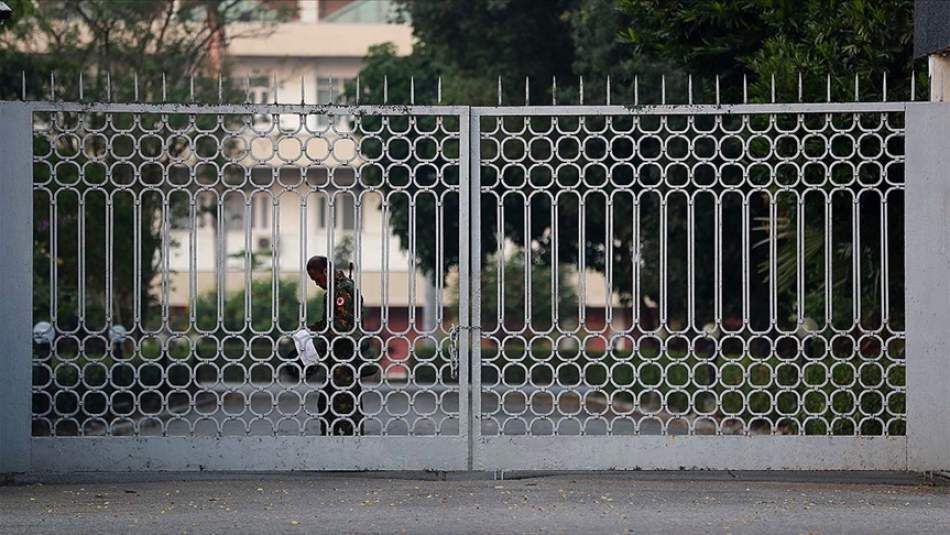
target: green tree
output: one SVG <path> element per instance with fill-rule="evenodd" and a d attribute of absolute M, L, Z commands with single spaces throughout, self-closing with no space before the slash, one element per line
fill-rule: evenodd
<path fill-rule="evenodd" d="M 209 1 L 144 0 L 140 1 L 94 0 L 81 2 L 17 0 L 11 3 L 15 16 L 0 28 L 0 98 L 20 98 L 26 85 L 26 98 L 77 100 L 81 91 L 84 100 L 186 101 L 191 98 L 193 76 L 195 98 L 211 102 L 219 98 L 217 76 L 227 74 L 228 67 L 218 56 L 228 38 L 265 33 L 273 30 L 265 20 L 281 16 L 281 10 L 257 7 L 241 0 Z M 159 193 L 145 194 L 139 183 L 118 195 L 108 179 L 122 181 L 105 146 L 94 139 L 83 147 L 70 146 L 68 135 L 51 140 L 38 135 L 34 152 L 44 155 L 54 147 L 61 154 L 70 154 L 77 166 L 70 165 L 57 169 L 58 179 L 36 193 L 34 316 L 37 321 L 50 318 L 50 263 L 57 265 L 58 324 L 67 329 L 78 328 L 78 219 L 85 217 L 86 244 L 98 244 L 86 250 L 86 330 L 104 330 L 107 309 L 113 321 L 131 327 L 134 320 L 133 302 L 140 300 L 142 324 L 154 328 L 158 310 L 153 289 L 160 262 L 162 202 Z M 107 195 L 112 199 L 114 238 L 113 275 L 116 283 L 113 303 L 105 303 L 106 226 L 103 222 Z M 49 234 L 56 197 L 59 236 L 56 259 L 49 258 L 53 249 Z M 49 155 L 50 168 L 38 167 L 36 180 L 44 180 L 60 160 L 56 152 Z M 83 116 L 84 126 L 105 126 L 105 115 L 94 113 Z M 141 234 L 136 238 L 129 230 L 134 228 L 136 198 L 141 204 Z M 169 202 L 173 217 L 185 214 L 186 204 L 182 197 Z M 141 269 L 135 273 L 132 259 L 135 239 L 140 239 Z M 133 118 L 127 114 L 113 114 L 117 125 L 130 126 Z M 162 157 L 162 162 L 186 149 L 174 143 Z M 260 20 L 236 33 L 234 21 Z M 58 183 L 76 180 L 72 191 L 64 191 Z M 140 295 L 134 296 L 132 281 L 138 278 Z M 85 169 L 85 183 L 78 181 L 79 167 Z M 94 192 L 86 183 L 104 183 Z M 83 210 L 78 198 L 88 191 Z M 235 94 L 226 84 L 224 98 Z M 154 123 L 157 118 L 142 116 L 147 124 Z"/>
<path fill-rule="evenodd" d="M 912 51 L 913 0 L 701 0 L 617 0 L 621 10 L 628 17 L 629 25 L 619 33 L 622 40 L 635 46 L 636 52 L 677 64 L 703 79 L 721 75 L 723 87 L 741 88 L 745 76 L 749 82 L 749 99 L 761 102 L 771 100 L 773 75 L 778 100 L 788 101 L 797 98 L 800 73 L 804 101 L 825 101 L 829 82 L 832 101 L 854 100 L 856 81 L 863 101 L 884 99 L 884 75 L 889 76 L 887 98 L 891 100 L 910 98 L 910 81 L 915 64 Z M 778 222 L 779 248 L 778 281 L 781 287 L 794 278 L 796 266 L 794 231 L 797 223 L 794 206 L 780 204 Z M 864 276 L 861 288 L 874 288 L 881 275 L 871 244 L 861 249 L 839 248 L 831 252 L 837 259 L 833 285 L 850 284 L 848 269 L 841 269 L 854 253 L 862 256 Z M 879 321 L 881 313 L 879 292 L 866 290 L 862 296 L 863 321 Z M 861 206 L 862 236 L 877 235 L 876 205 L 867 202 Z M 824 231 L 820 214 L 804 219 L 806 242 L 817 243 Z M 821 272 L 823 247 L 808 247 L 805 252 L 806 272 Z M 823 287 L 816 287 L 806 297 L 806 309 L 812 316 L 821 315 Z M 903 205 L 901 201 L 890 215 L 890 234 L 898 243 L 902 232 Z M 903 281 L 903 263 L 900 256 L 891 257 L 891 281 Z M 850 317 L 851 297 L 836 300 L 834 316 Z M 903 325 L 903 291 L 896 291 L 895 325 Z M 840 209 L 836 213 L 835 227 L 840 227 L 851 215 Z M 767 236 L 770 229 L 767 220 L 756 227 L 761 236 Z M 925 73 L 919 72 L 917 87 L 927 87 Z M 899 255 L 899 246 L 893 246 L 892 254 Z M 765 261 L 758 268 L 767 274 Z M 741 96 L 733 91 L 732 101 Z"/>
<path fill-rule="evenodd" d="M 85 410 L 107 412 L 127 403 L 118 399 L 104 406 L 77 403 L 88 387 L 75 379 L 77 366 L 83 366 L 88 383 L 109 396 L 117 383 L 128 387 L 128 397 L 152 387 L 165 394 L 172 386 L 181 384 L 180 369 L 164 379 L 155 367 L 135 371 L 143 358 L 158 361 L 165 368 L 171 360 L 192 358 L 182 343 L 163 349 L 156 338 L 145 337 L 138 328 L 160 330 L 163 319 L 156 289 L 160 269 L 165 202 L 162 197 L 168 193 L 168 218 L 174 225 L 187 211 L 187 201 L 161 188 L 149 188 L 143 182 L 156 177 L 143 170 L 141 181 L 134 181 L 133 167 L 140 169 L 147 151 L 161 167 L 187 149 L 180 142 L 170 143 L 143 140 L 143 128 L 155 128 L 160 118 L 146 114 L 112 113 L 109 127 L 105 113 L 39 114 L 34 118 L 38 127 L 56 126 L 49 137 L 40 131 L 34 137 L 34 153 L 49 165 L 35 165 L 33 180 L 45 184 L 34 192 L 34 321 L 49 320 L 54 313 L 58 328 L 75 332 L 77 337 L 57 340 L 57 357 L 49 357 L 49 348 L 37 348 L 36 359 L 45 360 L 58 382 L 45 381 L 41 375 L 34 380 L 57 404 L 54 413 L 80 415 L 54 424 L 61 435 L 80 432 L 71 422 L 83 422 Z M 259 19 L 263 10 L 245 1 L 93 0 L 79 2 L 52 0 L 12 0 L 13 18 L 0 27 L 0 98 L 102 101 L 188 101 L 192 93 L 189 77 L 194 77 L 195 98 L 210 102 L 218 98 L 218 75 L 226 76 L 228 69 L 218 54 L 228 38 L 234 38 L 233 21 Z M 123 325 L 130 331 L 121 348 L 108 348 L 110 323 Z M 117 128 L 129 129 L 142 145 L 136 145 L 130 136 L 114 140 L 109 151 L 104 137 L 90 134 L 95 128 L 111 136 Z M 266 22 L 248 25 L 248 34 L 272 31 Z M 105 370 L 122 359 L 110 372 L 114 383 L 104 384 Z M 132 155 L 119 165 L 114 155 L 121 151 Z M 112 302 L 106 302 L 106 287 L 113 282 Z M 62 387 L 72 391 L 73 396 L 55 396 Z M 112 231 L 112 251 L 107 250 L 108 226 Z M 54 244 L 51 231 L 55 220 L 58 238 Z M 225 83 L 223 97 L 234 94 Z M 73 129 L 73 135 L 61 135 L 63 129 Z M 78 290 L 85 286 L 85 303 Z M 80 243 L 79 228 L 84 231 L 84 242 Z M 111 272 L 105 268 L 111 253 Z M 80 267 L 80 250 L 86 258 Z M 39 435 L 51 430 L 35 429 Z M 112 221 L 105 221 L 110 208 Z M 78 340 L 83 339 L 81 356 Z"/>
<path fill-rule="evenodd" d="M 403 13 L 411 18 L 417 42 L 410 56 L 398 57 L 392 45 L 373 47 L 360 74 L 361 102 L 383 102 L 383 84 L 388 83 L 388 103 L 408 104 L 412 76 L 416 103 L 436 103 L 438 78 L 442 76 L 442 103 L 496 105 L 499 77 L 502 81 L 502 103 L 524 103 L 526 77 L 529 81 L 529 103 L 549 103 L 555 97 L 559 103 L 577 103 L 579 76 L 585 76 L 585 102 L 605 101 L 605 72 L 613 75 L 615 102 L 630 102 L 635 75 L 658 73 L 662 68 L 649 59 L 633 56 L 633 46 L 616 39 L 626 19 L 611 0 L 560 0 L 549 2 L 524 2 L 508 0 L 451 0 L 437 3 L 411 0 L 399 2 Z M 559 259 L 553 260 L 550 236 L 551 219 L 543 209 L 534 210 L 525 235 L 525 203 L 507 198 L 504 222 L 493 221 L 497 198 L 491 194 L 482 195 L 481 248 L 486 255 L 497 250 L 499 235 L 523 247 L 530 243 L 538 247 L 537 258 L 546 258 L 545 262 L 577 263 L 580 255 L 585 254 L 589 268 L 604 271 L 607 260 L 612 258 L 618 268 L 614 282 L 622 299 L 630 300 L 633 241 L 628 227 L 618 227 L 620 245 L 609 251 L 604 246 L 607 225 L 604 209 L 587 211 L 587 243 L 562 241 L 558 250 Z M 390 203 L 390 224 L 404 251 L 409 249 L 411 228 L 409 203 Z M 442 236 L 444 265 L 447 270 L 458 263 L 458 220 L 446 217 Z M 421 267 L 431 270 L 436 264 L 436 240 L 416 240 L 416 253 Z M 435 221 L 435 203 L 416 202 L 416 221 Z M 458 213 L 458 196 L 443 196 L 443 213 Z M 659 87 L 643 86 L 641 93 L 643 100 L 658 99 Z M 560 208 L 565 221 L 577 217 L 577 204 Z M 409 158 L 408 166 L 420 163 L 410 155 L 383 154 L 380 164 L 390 163 L 387 157 Z M 431 168 L 415 166 L 416 176 L 434 174 Z M 617 209 L 616 219 L 627 220 L 633 215 Z M 413 195 L 419 190 L 412 185 L 403 191 Z M 557 78 L 557 95 L 553 95 L 553 79 Z M 445 188 L 437 184 L 436 193 L 441 195 Z M 389 187 L 377 176 L 380 187 Z M 435 183 L 433 175 L 423 179 Z M 351 96 L 357 87 L 350 85 Z M 447 183 L 456 178 L 450 174 Z"/>
<path fill-rule="evenodd" d="M 526 307 L 528 291 L 525 285 L 525 256 L 523 251 L 514 251 L 503 262 L 503 274 L 505 282 L 502 288 L 504 308 L 500 315 L 506 322 L 505 329 L 518 330 L 525 327 L 536 332 L 544 332 L 552 328 L 556 301 L 559 324 L 562 328 L 572 329 L 577 327 L 579 299 L 575 285 L 576 272 L 563 265 L 558 268 L 558 289 L 556 299 L 552 299 L 553 280 L 551 267 L 535 261 L 531 262 L 530 281 L 531 314 L 529 319 L 526 315 Z M 499 314 L 498 305 L 499 271 L 497 267 L 497 255 L 492 255 L 485 259 L 486 270 L 482 272 L 481 315 L 481 326 L 487 333 L 497 328 Z M 453 279 L 448 293 L 454 303 L 458 303 L 459 297 L 458 279 Z M 525 325 L 525 318 L 531 321 Z"/>
<path fill-rule="evenodd" d="M 620 38 L 636 47 L 637 53 L 671 62 L 700 77 L 722 76 L 723 87 L 740 88 L 744 74 L 749 76 L 751 97 L 758 100 L 770 99 L 771 76 L 775 76 L 779 97 L 786 101 L 797 97 L 798 73 L 802 73 L 806 98 L 824 100 L 826 93 L 826 76 L 831 75 L 833 100 L 853 99 L 855 74 L 860 78 L 862 100 L 873 100 L 882 97 L 884 72 L 893 79 L 888 95 L 891 99 L 908 97 L 909 81 L 912 68 L 913 1 L 907 0 L 617 0 L 621 10 L 628 18 L 629 26 L 620 32 Z"/>

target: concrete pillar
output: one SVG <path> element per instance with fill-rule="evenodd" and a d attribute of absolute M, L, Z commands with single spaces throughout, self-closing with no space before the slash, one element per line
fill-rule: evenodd
<path fill-rule="evenodd" d="M 0 476 L 6 479 L 15 474 L 29 471 L 31 466 L 31 442 L 32 328 L 33 182 L 32 109 L 25 103 L 0 102 L 0 210 L 3 214 L 0 224 L 0 292 L 0 410 Z"/>
<path fill-rule="evenodd" d="M 950 54 L 930 54 L 929 59 L 930 91 L 930 102 L 950 102 Z"/>

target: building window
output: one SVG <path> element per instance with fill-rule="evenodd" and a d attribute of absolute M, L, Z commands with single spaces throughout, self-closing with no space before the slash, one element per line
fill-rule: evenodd
<path fill-rule="evenodd" d="M 356 217 L 355 202 L 353 196 L 349 194 L 337 195 L 334 200 L 335 216 L 336 221 L 333 228 L 350 231 L 355 229 L 355 221 Z M 329 204 L 327 197 L 320 197 L 317 204 L 317 223 L 319 228 L 327 228 L 330 213 Z"/>
<path fill-rule="evenodd" d="M 317 77 L 317 104 L 338 104 L 345 103 L 345 97 L 344 92 L 346 79 L 338 78 L 333 78 Z"/>
<path fill-rule="evenodd" d="M 259 230 L 269 228 L 270 210 L 270 200 L 268 196 L 263 194 L 259 194 L 251 197 L 250 216 L 250 228 Z"/>
<path fill-rule="evenodd" d="M 244 227 L 244 201 L 239 195 L 232 195 L 227 197 L 224 203 L 224 212 L 225 222 L 224 229 L 231 231 L 242 230 Z"/>
<path fill-rule="evenodd" d="M 251 77 L 248 82 L 248 96 L 251 102 L 261 104 L 269 102 L 271 97 L 271 78 L 268 76 L 259 76 L 255 77 Z"/>
<path fill-rule="evenodd" d="M 405 20 L 408 16 L 400 13 L 395 2 L 391 0 L 323 0 L 318 3 L 318 16 L 321 22 L 330 23 L 383 24 L 393 22 L 401 18 Z"/>
<path fill-rule="evenodd" d="M 260 228 L 265 229 L 269 228 L 270 210 L 270 199 L 266 196 L 259 196 L 260 210 Z"/>
<path fill-rule="evenodd" d="M 345 92 L 346 84 L 352 79 L 338 78 L 317 77 L 316 104 L 324 105 L 329 104 L 336 104 L 338 105 L 347 103 Z M 325 115 L 318 115 L 316 118 L 316 128 L 325 128 L 329 123 L 329 117 Z M 338 120 L 337 123 L 343 122 Z"/>

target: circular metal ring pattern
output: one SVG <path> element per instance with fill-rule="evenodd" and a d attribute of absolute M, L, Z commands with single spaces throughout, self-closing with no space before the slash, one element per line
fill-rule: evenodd
<path fill-rule="evenodd" d="M 906 397 L 901 236 L 904 172 L 904 118 L 883 113 L 637 114 L 614 116 L 548 115 L 480 117 L 481 221 L 481 337 L 476 403 L 480 433 L 523 435 L 748 434 L 903 435 Z M 374 240 L 367 215 L 375 209 L 380 225 L 408 225 L 407 269 L 434 274 L 445 287 L 453 269 L 445 230 L 457 224 L 463 176 L 460 117 L 381 108 L 379 112 L 276 114 L 249 107 L 242 113 L 42 112 L 34 120 L 34 190 L 36 279 L 44 296 L 34 329 L 33 428 L 36 435 L 173 435 L 458 434 L 462 415 L 450 330 L 459 313 L 447 302 L 427 326 L 405 302 L 422 290 L 411 283 L 393 283 L 385 265 L 397 256 L 394 246 Z M 316 331 L 313 341 L 329 358 L 307 366 L 294 353 L 292 334 L 314 322 L 301 261 L 316 248 L 329 253 L 347 237 L 354 252 L 358 288 L 409 286 L 399 305 L 386 299 L 349 332 Z M 434 247 L 436 266 L 421 266 L 417 252 Z"/>
<path fill-rule="evenodd" d="M 718 114 L 714 111 L 671 115 L 652 113 L 609 116 L 560 115 L 552 114 L 481 116 L 482 162 L 481 433 L 487 435 L 773 434 L 902 435 L 905 427 L 903 271 L 893 263 L 900 256 L 903 192 L 903 120 L 890 112 Z"/>
<path fill-rule="evenodd" d="M 458 242 L 449 232 L 459 213 L 462 139 L 459 116 L 380 107 L 378 112 L 328 110 L 284 115 L 248 106 L 237 112 L 153 113 L 133 111 L 38 112 L 34 125 L 34 190 L 36 222 L 36 283 L 47 300 L 38 305 L 34 328 L 33 425 L 34 435 L 105 435 L 176 436 L 370 434 L 459 435 L 461 406 L 451 329 L 458 321 L 458 304 L 440 299 L 440 309 L 431 320 L 406 303 L 422 294 L 423 287 L 404 288 L 413 271 L 433 275 L 442 287 L 451 276 L 452 263 L 416 261 L 417 251 L 428 247 L 444 257 Z M 309 254 L 334 256 L 339 247 L 349 248 L 355 286 L 361 295 L 376 291 L 372 304 L 357 310 L 357 325 L 345 329 L 335 324 L 310 333 L 321 358 L 309 366 L 297 355 L 292 335 L 318 320 L 318 303 L 303 267 Z M 402 254 L 383 237 L 397 217 L 412 230 L 410 250 Z"/>

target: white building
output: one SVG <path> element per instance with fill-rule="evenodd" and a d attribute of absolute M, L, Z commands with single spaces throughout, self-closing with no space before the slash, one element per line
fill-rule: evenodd
<path fill-rule="evenodd" d="M 254 102 L 324 104 L 341 101 L 345 83 L 356 78 L 371 45 L 392 42 L 400 55 L 411 52 L 411 26 L 389 22 L 394 4 L 386 0 L 298 0 L 295 20 L 279 23 L 270 35 L 230 40 L 224 58 L 231 64 L 231 76 L 247 83 Z M 241 256 L 249 245 L 257 260 L 252 277 L 271 277 L 272 258 L 257 254 L 270 251 L 274 238 L 278 243 L 280 276 L 297 279 L 308 256 L 319 254 L 334 257 L 327 243 L 332 229 L 334 243 L 347 242 L 353 248 L 356 244 L 356 200 L 353 194 L 322 188 L 306 196 L 306 208 L 302 210 L 304 186 L 288 194 L 278 183 L 351 184 L 355 162 L 344 163 L 357 154 L 352 142 L 339 143 L 330 154 L 327 146 L 303 147 L 288 140 L 277 145 L 272 167 L 281 167 L 284 150 L 293 152 L 293 167 L 304 167 L 306 176 L 293 176 L 301 170 L 283 169 L 273 192 L 281 195 L 254 194 L 248 201 L 237 192 L 225 198 L 224 240 L 228 259 L 224 285 L 228 293 L 245 287 L 245 260 Z M 396 309 L 402 317 L 412 301 L 416 307 L 424 307 L 427 295 L 431 306 L 434 296 L 420 272 L 411 281 L 409 257 L 399 247 L 398 241 L 383 224 L 378 194 L 361 198 L 359 248 L 350 257 L 359 255 L 362 274 L 359 282 L 367 307 L 378 307 L 387 302 L 391 322 Z M 216 228 L 211 216 L 200 217 L 195 234 L 196 288 L 198 295 L 215 288 Z M 172 238 L 178 243 L 170 256 L 172 275 L 170 299 L 171 306 L 187 306 L 189 297 L 189 265 L 191 261 L 188 230 L 178 229 Z M 280 127 L 294 129 L 301 120 L 296 116 L 281 116 Z M 309 117 L 307 127 L 315 131 L 325 126 L 323 118 Z M 387 299 L 383 299 L 383 270 L 389 271 Z M 250 172 L 265 177 L 272 171 L 263 166 Z M 345 120 L 333 126 L 345 130 Z"/>

